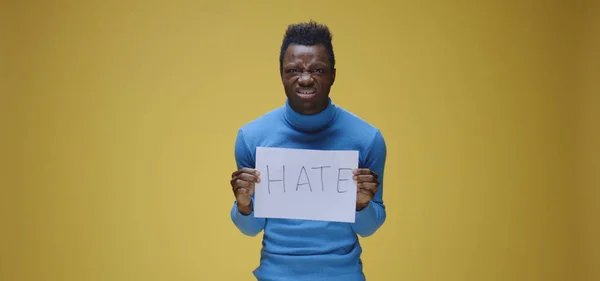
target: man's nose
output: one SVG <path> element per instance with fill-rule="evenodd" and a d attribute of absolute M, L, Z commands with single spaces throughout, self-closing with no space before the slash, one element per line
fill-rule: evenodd
<path fill-rule="evenodd" d="M 303 72 L 305 73 L 302 73 L 298 81 L 300 85 L 307 86 L 311 85 L 314 82 L 312 77 L 310 73 L 309 73 Z"/>

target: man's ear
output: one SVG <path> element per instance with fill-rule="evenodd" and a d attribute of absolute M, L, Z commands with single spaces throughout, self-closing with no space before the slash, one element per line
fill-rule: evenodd
<path fill-rule="evenodd" d="M 336 70 L 334 67 L 332 70 L 332 85 L 334 84 L 336 76 Z"/>

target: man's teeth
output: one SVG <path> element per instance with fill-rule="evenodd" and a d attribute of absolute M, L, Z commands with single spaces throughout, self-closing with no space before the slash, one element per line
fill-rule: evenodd
<path fill-rule="evenodd" d="M 302 94 L 311 94 L 315 92 L 311 90 L 305 91 L 301 91 L 303 90 L 299 91 L 301 95 Z"/>

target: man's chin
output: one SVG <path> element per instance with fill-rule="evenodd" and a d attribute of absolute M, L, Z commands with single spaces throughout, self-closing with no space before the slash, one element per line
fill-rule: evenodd
<path fill-rule="evenodd" d="M 313 102 L 299 101 L 294 108 L 294 110 L 301 114 L 306 115 L 312 115 L 316 114 L 320 112 L 324 109 L 323 106 L 320 106 L 319 103 Z"/>

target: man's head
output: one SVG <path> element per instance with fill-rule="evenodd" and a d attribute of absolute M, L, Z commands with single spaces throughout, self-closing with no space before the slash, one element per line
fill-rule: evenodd
<path fill-rule="evenodd" d="M 327 26 L 312 21 L 305 23 L 293 24 L 289 26 L 285 34 L 281 48 L 280 55 L 280 72 L 285 91 L 291 106 L 294 110 L 302 114 L 315 114 L 321 111 L 327 107 L 330 89 L 335 80 L 336 69 L 335 68 L 335 58 L 332 45 L 332 36 Z"/>

